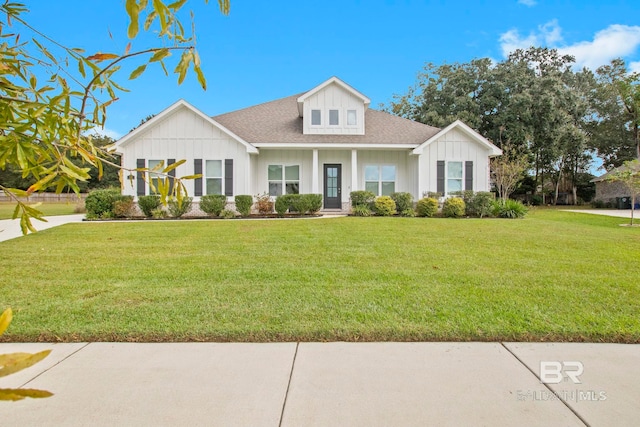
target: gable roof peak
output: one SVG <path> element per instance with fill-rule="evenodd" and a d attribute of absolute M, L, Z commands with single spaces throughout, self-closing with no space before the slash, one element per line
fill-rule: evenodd
<path fill-rule="evenodd" d="M 303 115 L 303 109 L 304 101 L 311 96 L 322 90 L 332 84 L 334 84 L 340 87 L 350 93 L 354 96 L 362 100 L 366 110 L 370 104 L 370 99 L 337 77 L 335 75 L 329 79 L 305 93 L 299 96 L 297 100 L 298 104 L 298 109 L 300 117 L 304 116 Z"/>

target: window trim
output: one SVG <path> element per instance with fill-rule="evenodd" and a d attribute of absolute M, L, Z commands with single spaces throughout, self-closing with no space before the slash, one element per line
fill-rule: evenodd
<path fill-rule="evenodd" d="M 363 175 L 364 189 L 366 190 L 368 181 L 370 184 L 376 181 L 368 180 L 366 178 L 366 171 L 367 167 L 373 166 L 378 168 L 377 192 L 375 193 L 376 197 L 383 195 L 382 193 L 383 183 L 394 182 L 394 193 L 397 189 L 398 177 L 398 165 L 394 164 L 384 163 L 370 163 L 364 165 L 363 171 Z M 392 166 L 394 169 L 394 180 L 392 181 L 382 179 L 382 167 Z"/>
<path fill-rule="evenodd" d="M 203 195 L 209 195 L 207 188 L 208 188 L 207 183 L 207 179 L 220 179 L 221 184 L 220 189 L 221 189 L 220 193 L 215 193 L 218 195 L 225 195 L 225 163 L 223 159 L 203 159 L 203 163 L 204 163 L 203 167 L 204 171 L 203 176 L 204 180 L 203 184 Z M 220 177 L 208 176 L 207 171 L 207 161 L 220 161 L 220 173 L 221 173 Z"/>
<path fill-rule="evenodd" d="M 445 192 L 444 196 L 449 196 L 452 191 L 449 190 L 449 180 L 456 180 L 460 181 L 460 190 L 452 190 L 456 192 L 459 191 L 464 191 L 465 185 L 465 160 L 452 159 L 454 160 L 449 160 L 445 161 Z M 461 178 L 449 178 L 449 167 L 450 163 L 461 163 Z"/>
<path fill-rule="evenodd" d="M 282 187 L 282 193 L 279 195 L 286 194 L 300 194 L 300 185 L 302 172 L 302 168 L 301 164 L 297 163 L 267 163 L 267 191 L 271 197 L 277 197 L 279 194 L 271 194 L 270 187 L 271 183 L 280 183 Z M 282 169 L 282 179 L 278 180 L 273 180 L 269 179 L 269 166 L 280 166 Z M 286 167 L 297 166 L 298 168 L 298 180 L 286 180 Z M 287 193 L 287 185 L 293 183 L 298 183 L 298 193 Z"/>

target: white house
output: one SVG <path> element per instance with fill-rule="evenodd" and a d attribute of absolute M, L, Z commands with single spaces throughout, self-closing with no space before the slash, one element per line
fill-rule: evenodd
<path fill-rule="evenodd" d="M 349 210 L 349 192 L 368 189 L 377 195 L 387 195 L 393 192 L 410 192 L 417 201 L 426 192 L 449 193 L 462 190 L 489 191 L 489 158 L 502 154 L 500 149 L 458 120 L 442 130 L 369 108 L 370 99 L 334 76 L 307 92 L 213 117 L 208 116 L 183 100 L 178 101 L 119 140 L 116 149 L 122 156 L 122 165 L 129 169 L 154 166 L 162 161 L 167 165 L 181 159 L 187 160 L 175 170 L 176 177 L 202 173 L 202 178 L 186 182 L 186 187 L 195 200 L 206 194 L 226 194 L 232 201 L 236 194 L 256 195 L 267 192 L 273 196 L 288 193 L 319 193 L 323 195 L 323 208 Z M 134 186 L 125 185 L 124 193 L 134 196 L 150 194 L 149 187 L 139 173 L 133 178 Z"/>

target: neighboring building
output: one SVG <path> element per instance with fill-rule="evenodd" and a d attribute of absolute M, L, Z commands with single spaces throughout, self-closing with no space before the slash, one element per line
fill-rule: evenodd
<path fill-rule="evenodd" d="M 624 165 L 610 171 L 599 177 L 593 179 L 589 182 L 595 183 L 596 192 L 594 200 L 610 204 L 615 207 L 624 208 L 630 208 L 631 192 L 629 188 L 621 181 L 611 181 L 607 180 L 611 175 L 621 170 L 626 170 Z M 640 194 L 636 194 L 636 202 L 640 201 Z"/>
<path fill-rule="evenodd" d="M 212 118 L 181 99 L 119 140 L 117 145 L 124 168 L 152 167 L 162 161 L 167 165 L 184 158 L 187 162 L 177 168 L 176 177 L 202 173 L 202 178 L 185 182 L 189 193 L 197 198 L 206 194 L 225 194 L 230 197 L 241 194 L 255 195 L 267 192 L 273 196 L 288 193 L 318 193 L 323 195 L 323 209 L 349 210 L 349 192 L 357 190 L 369 190 L 378 195 L 387 195 L 393 192 L 410 192 L 416 200 L 428 192 L 449 193 L 462 190 L 490 191 L 489 158 L 502 154 L 500 149 L 459 120 L 444 129 L 432 127 L 369 108 L 370 99 L 334 76 L 308 92 L 217 116 Z M 139 173 L 132 177 L 134 186 L 126 185 L 123 193 L 135 196 L 149 194 L 149 187 Z"/>

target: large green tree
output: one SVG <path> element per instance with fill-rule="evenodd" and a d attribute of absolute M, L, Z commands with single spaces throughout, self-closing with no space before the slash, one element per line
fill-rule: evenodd
<path fill-rule="evenodd" d="M 25 191 L 0 184 L 0 190 L 17 201 L 14 217 L 21 217 L 22 231 L 33 230 L 30 218 L 41 219 L 41 213 L 20 201 L 19 197 L 51 188 L 60 193 L 66 189 L 80 192 L 80 182 L 91 180 L 90 169 L 96 167 L 101 178 L 104 164 L 118 165 L 112 161 L 110 155 L 90 134 L 91 129 L 105 126 L 109 106 L 117 99 L 117 92 L 127 90 L 116 80 L 121 80 L 120 65 L 123 61 L 136 61 L 140 64 L 128 77 L 132 79 L 141 76 L 150 64 L 158 64 L 167 74 L 167 67 L 171 65 L 179 83 L 183 82 L 189 70 L 193 70 L 202 87 L 206 89 L 206 81 L 201 69 L 193 35 L 185 31 L 179 15 L 185 7 L 187 0 L 166 1 L 162 0 L 125 0 L 124 7 L 129 19 L 127 36 L 131 41 L 123 52 L 86 52 L 79 47 L 62 45 L 30 24 L 26 6 L 6 0 L 0 5 L 0 170 L 12 169 L 20 172 L 23 179 L 32 178 L 35 182 Z M 157 33 L 158 47 L 135 50 L 133 44 L 141 31 Z M 186 191 L 179 177 L 172 185 L 163 185 L 160 192 L 166 202 L 167 197 L 176 196 L 180 202 Z M 229 10 L 229 0 L 218 0 L 219 9 L 226 14 Z M 166 174 L 181 163 L 176 163 L 157 172 Z"/>

